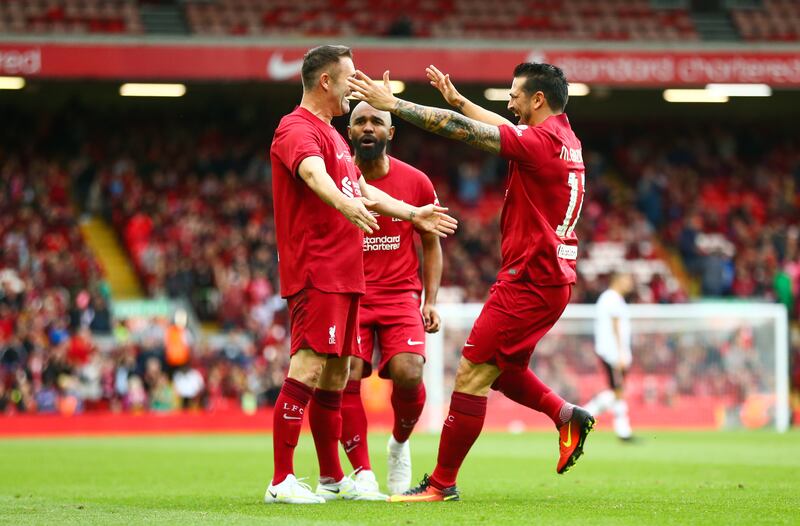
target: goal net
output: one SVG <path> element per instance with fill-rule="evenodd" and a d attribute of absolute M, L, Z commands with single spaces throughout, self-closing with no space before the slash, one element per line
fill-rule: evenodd
<path fill-rule="evenodd" d="M 754 303 L 698 303 L 694 304 L 653 305 L 631 305 L 633 364 L 626 381 L 626 395 L 633 427 L 721 429 L 759 428 L 773 426 L 781 432 L 789 427 L 788 342 L 787 313 L 783 305 Z M 593 327 L 594 305 L 569 305 L 561 319 L 537 346 L 531 365 L 536 374 L 566 400 L 584 404 L 606 386 L 606 377 L 594 352 Z M 423 422 L 429 430 L 439 432 L 447 408 L 462 347 L 481 308 L 481 304 L 448 304 L 438 307 L 444 324 L 440 333 L 428 335 L 425 377 L 428 400 Z M 496 392 L 490 392 L 486 426 L 515 431 L 553 426 L 547 417 L 518 405 Z M 601 428 L 610 429 L 610 415 L 600 416 Z"/>

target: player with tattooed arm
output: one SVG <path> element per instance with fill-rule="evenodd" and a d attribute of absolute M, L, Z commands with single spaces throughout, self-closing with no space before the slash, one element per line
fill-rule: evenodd
<path fill-rule="evenodd" d="M 448 77 L 432 66 L 426 70 L 432 85 L 440 90 L 448 102 L 464 113 L 413 104 L 395 97 L 389 87 L 389 71 L 384 73 L 383 82 L 374 82 L 360 70 L 347 81 L 355 97 L 429 131 L 457 140 L 509 160 L 509 173 L 501 220 L 502 267 L 488 298 L 465 343 L 448 414 L 443 426 L 436 469 L 415 488 L 390 498 L 394 502 L 450 501 L 460 499 L 455 483 L 459 468 L 483 428 L 488 391 L 494 388 L 520 404 L 549 415 L 558 430 L 560 453 L 556 472 L 565 473 L 582 454 L 585 441 L 596 420 L 588 412 L 561 399 L 528 368 L 536 344 L 558 320 L 569 301 L 576 278 L 577 240 L 574 230 L 580 214 L 584 191 L 584 170 L 581 146 L 564 111 L 568 97 L 568 83 L 562 71 L 551 64 L 521 63 L 514 69 L 508 108 L 519 120 L 518 125 L 469 101 L 458 93 Z"/>

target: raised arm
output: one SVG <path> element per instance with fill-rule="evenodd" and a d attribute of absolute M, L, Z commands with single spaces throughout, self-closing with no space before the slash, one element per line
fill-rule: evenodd
<path fill-rule="evenodd" d="M 379 229 L 377 221 L 365 207 L 374 204 L 369 201 L 365 202 L 360 199 L 346 197 L 339 189 L 327 173 L 323 158 L 315 156 L 310 156 L 301 161 L 298 167 L 298 174 L 314 193 L 324 202 L 344 215 L 348 220 L 366 233 L 370 234 Z"/>
<path fill-rule="evenodd" d="M 448 104 L 460 111 L 467 117 L 489 125 L 499 126 L 504 124 L 513 125 L 511 121 L 474 103 L 462 95 L 454 86 L 448 74 L 444 74 L 432 64 L 426 69 L 426 73 L 432 86 L 438 89 Z"/>
<path fill-rule="evenodd" d="M 419 127 L 446 137 L 464 142 L 474 147 L 496 154 L 500 152 L 500 133 L 497 125 L 486 124 L 452 111 L 410 103 L 394 96 L 389 85 L 389 71 L 385 72 L 383 84 L 373 82 L 364 72 L 357 71 L 355 77 L 348 79 L 348 84 L 353 93 L 354 98 L 365 101 L 377 109 L 389 111 L 393 114 Z"/>

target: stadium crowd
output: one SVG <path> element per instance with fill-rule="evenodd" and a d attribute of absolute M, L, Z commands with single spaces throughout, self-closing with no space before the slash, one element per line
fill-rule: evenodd
<path fill-rule="evenodd" d="M 37 138 L 25 149 L 5 135 L 0 157 L 0 411 L 72 412 L 94 408 L 171 410 L 182 406 L 218 409 L 232 406 L 269 404 L 280 386 L 287 357 L 286 314 L 277 289 L 275 236 L 272 218 L 270 172 L 264 149 L 272 134 L 253 121 L 215 123 L 160 121 L 126 114 L 124 131 L 114 132 L 96 122 L 83 122 L 78 130 L 55 137 L 56 126 L 42 125 L 26 134 Z M 790 133 L 781 140 L 745 132 L 662 130 L 659 134 L 588 129 L 584 134 L 588 192 L 579 228 L 584 266 L 572 300 L 592 303 L 604 287 L 612 251 L 638 270 L 635 301 L 669 302 L 686 300 L 692 292 L 710 296 L 776 300 L 786 303 L 797 321 L 796 297 L 800 291 L 797 214 L 800 185 L 800 154 Z M 457 235 L 444 241 L 445 264 L 440 301 L 483 301 L 499 265 L 498 228 L 505 163 L 402 126 L 391 153 L 430 174 L 441 199 L 462 222 Z M 188 351 L 181 359 L 167 359 L 173 320 L 113 320 L 109 308 L 110 292 L 98 264 L 80 235 L 80 214 L 103 215 L 115 227 L 148 294 L 187 300 L 201 320 L 217 322 L 227 336 L 210 341 L 183 331 Z"/>
<path fill-rule="evenodd" d="M 687 269 L 699 283 L 702 296 L 779 299 L 792 310 L 800 281 L 800 268 L 798 207 L 800 194 L 800 160 L 795 139 L 770 137 L 769 132 L 736 134 L 719 129 L 711 131 L 697 130 L 677 136 L 641 135 L 613 151 L 614 161 L 629 184 L 636 187 L 636 206 L 647 215 L 649 223 L 659 230 L 664 241 L 678 250 Z"/>
<path fill-rule="evenodd" d="M 0 263 L 0 412 L 12 408 L 48 407 L 56 402 L 56 389 L 69 389 L 66 383 L 59 385 L 62 367 L 67 361 L 84 362 L 92 353 L 92 332 L 100 335 L 111 331 L 111 317 L 108 305 L 108 291 L 104 284 L 101 271 L 93 255 L 84 242 L 70 200 L 70 181 L 65 170 L 57 164 L 40 158 L 26 164 L 16 157 L 3 155 L 0 167 L 0 245 L 2 252 Z"/>

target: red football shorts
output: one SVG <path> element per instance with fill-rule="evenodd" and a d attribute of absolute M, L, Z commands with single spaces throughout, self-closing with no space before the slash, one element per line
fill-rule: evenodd
<path fill-rule="evenodd" d="M 474 325 L 463 349 L 463 356 L 474 363 L 492 363 L 502 370 L 528 368 L 531 357 L 538 342 L 552 327 L 560 317 L 570 300 L 572 285 L 548 287 L 538 286 L 529 283 L 498 281 L 491 287 L 489 297 Z"/>
<path fill-rule="evenodd" d="M 354 355 L 365 361 L 363 377 L 369 376 L 372 371 L 373 349 L 377 337 L 380 354 L 378 373 L 381 378 L 389 378 L 388 362 L 399 353 L 413 353 L 425 357 L 425 337 L 424 324 L 420 309 L 420 294 L 411 291 L 382 296 L 376 301 L 368 305 L 360 305 L 360 351 Z"/>
<path fill-rule="evenodd" d="M 307 288 L 288 298 L 288 304 L 291 322 L 291 355 L 302 349 L 310 349 L 320 354 L 327 354 L 339 357 L 355 354 L 358 348 L 357 338 L 358 334 L 359 295 L 346 293 L 328 293 L 312 288 Z"/>

